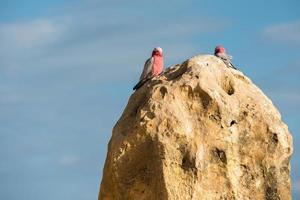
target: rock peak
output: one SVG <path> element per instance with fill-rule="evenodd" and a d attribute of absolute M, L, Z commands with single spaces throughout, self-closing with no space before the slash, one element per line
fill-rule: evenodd
<path fill-rule="evenodd" d="M 160 76 L 149 81 L 132 95 L 121 117 L 113 129 L 112 137 L 110 141 L 99 195 L 99 199 L 107 200 L 130 199 L 172 199 L 176 200 L 201 199 L 291 199 L 290 168 L 289 163 L 292 152 L 292 139 L 287 127 L 281 120 L 281 116 L 270 100 L 242 72 L 226 67 L 222 60 L 210 55 L 200 55 L 191 58 L 181 64 L 170 67 Z"/>

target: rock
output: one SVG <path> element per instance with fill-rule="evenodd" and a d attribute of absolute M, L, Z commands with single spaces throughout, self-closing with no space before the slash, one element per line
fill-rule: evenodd
<path fill-rule="evenodd" d="M 166 70 L 164 74 L 148 82 L 131 96 L 125 110 L 113 130 L 112 137 L 110 141 L 99 196 L 100 200 L 158 200 L 162 199 L 177 200 L 250 199 L 257 200 L 261 199 L 272 200 L 279 199 L 286 200 L 291 199 L 290 164 L 289 163 L 292 152 L 292 139 L 287 127 L 281 120 L 281 116 L 272 103 L 251 80 L 238 71 L 226 67 L 222 61 L 214 56 L 207 55 L 193 57 L 180 65 L 174 66 Z"/>

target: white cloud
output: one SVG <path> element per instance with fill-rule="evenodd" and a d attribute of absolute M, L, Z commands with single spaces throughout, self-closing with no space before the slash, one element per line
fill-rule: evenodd
<path fill-rule="evenodd" d="M 95 7 L 80 6 L 76 7 L 76 13 L 71 9 L 61 10 L 53 17 L 32 19 L 32 21 L 21 21 L 12 23 L 0 24 L 0 66 L 1 64 L 0 73 L 9 76 L 17 73 L 27 74 L 29 70 L 39 77 L 44 76 L 47 70 L 55 70 L 60 72 L 58 76 L 65 74 L 69 81 L 74 77 L 75 82 L 83 80 L 88 81 L 126 80 L 131 79 L 133 75 L 137 77 L 146 58 L 150 55 L 151 49 L 155 46 L 161 46 L 165 49 L 166 63 L 167 66 L 195 54 L 199 48 L 199 44 L 194 43 L 191 38 L 218 31 L 228 26 L 228 22 L 211 18 L 202 17 L 189 19 L 172 17 L 161 20 L 159 16 L 153 15 L 150 10 L 146 13 L 141 13 L 137 10 L 131 15 L 126 14 L 126 9 L 122 10 L 115 10 L 114 4 L 108 4 L 104 7 L 99 5 Z"/>
<path fill-rule="evenodd" d="M 76 155 L 63 155 L 59 160 L 60 165 L 65 166 L 71 166 L 76 164 L 80 162 L 80 157 Z"/>
<path fill-rule="evenodd" d="M 288 92 L 283 92 L 275 94 L 278 96 L 276 97 L 280 99 L 284 102 L 294 104 L 298 104 L 300 107 L 300 95 L 299 91 L 286 91 Z"/>
<path fill-rule="evenodd" d="M 295 192 L 300 193 L 300 180 L 296 180 L 293 185 L 293 187 L 295 191 Z"/>
<path fill-rule="evenodd" d="M 293 109 L 293 110 L 298 107 L 300 106 L 300 91 L 296 89 L 292 89 L 291 88 L 287 89 L 277 89 L 267 90 L 266 92 L 271 99 L 281 107 L 285 107 L 285 108 L 289 107 Z"/>
<path fill-rule="evenodd" d="M 29 63 L 33 63 L 36 59 L 52 45 L 60 41 L 64 35 L 66 31 L 65 27 L 67 23 L 64 18 L 59 22 L 55 19 L 38 18 L 30 21 L 23 21 L 8 23 L 4 23 L 0 24 L 0 63 L 2 68 L 0 69 L 2 74 L 7 74 L 13 71 L 23 68 L 28 68 Z"/>
<path fill-rule="evenodd" d="M 8 48 L 31 48 L 51 43 L 58 39 L 61 30 L 58 30 L 62 27 L 58 27 L 56 23 L 50 19 L 37 19 L 32 21 L 26 22 L 22 22 L 6 24 L 0 24 L 0 39 L 2 46 L 3 44 Z"/>
<path fill-rule="evenodd" d="M 296 21 L 294 22 L 290 22 L 277 24 L 267 27 L 263 30 L 263 35 L 265 39 L 278 43 L 283 43 L 287 44 L 300 45 L 300 21 Z"/>

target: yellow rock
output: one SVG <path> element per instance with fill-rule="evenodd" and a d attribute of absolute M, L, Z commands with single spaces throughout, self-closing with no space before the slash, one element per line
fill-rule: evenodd
<path fill-rule="evenodd" d="M 287 200 L 291 199 L 290 167 L 289 161 L 293 150 L 292 145 L 292 138 L 287 127 L 281 120 L 281 116 L 272 103 L 251 80 L 238 71 L 225 66 L 223 62 L 214 56 L 208 55 L 202 55 L 193 57 L 181 64 L 169 68 L 160 76 L 155 78 L 148 82 L 131 96 L 125 110 L 113 130 L 112 137 L 110 141 L 99 194 L 99 199 L 104 200 L 208 200 L 250 199 L 257 200 L 263 199 L 270 200 L 280 199 Z"/>

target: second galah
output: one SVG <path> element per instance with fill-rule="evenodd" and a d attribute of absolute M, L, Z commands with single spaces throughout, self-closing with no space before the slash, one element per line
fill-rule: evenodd
<path fill-rule="evenodd" d="M 224 47 L 219 45 L 220 46 L 216 46 L 215 49 L 215 53 L 213 54 L 223 60 L 224 63 L 229 67 L 234 69 L 238 69 L 232 64 L 231 60 L 232 58 L 232 56 L 227 54 L 225 49 Z"/>
<path fill-rule="evenodd" d="M 152 56 L 148 59 L 146 60 L 143 71 L 141 75 L 138 83 L 134 86 L 133 90 L 137 90 L 138 89 L 149 80 L 156 76 L 157 76 L 162 72 L 163 68 L 163 52 L 162 48 L 158 47 L 155 47 L 152 52 Z"/>

